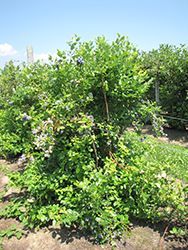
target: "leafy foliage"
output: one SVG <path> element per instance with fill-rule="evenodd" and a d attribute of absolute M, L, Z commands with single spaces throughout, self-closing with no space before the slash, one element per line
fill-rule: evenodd
<path fill-rule="evenodd" d="M 179 48 L 173 45 L 163 44 L 158 48 L 147 53 L 143 52 L 141 56 L 141 64 L 143 69 L 147 71 L 151 78 L 160 80 L 160 100 L 159 105 L 162 106 L 162 111 L 170 116 L 184 119 L 188 119 L 187 105 L 188 105 L 187 91 L 188 77 L 188 50 L 186 46 L 181 44 Z M 181 121 L 172 119 L 168 119 L 168 124 L 173 128 L 181 130 L 185 130 L 187 125 L 187 121 Z M 149 99 L 155 101 L 155 85 L 153 80 L 153 82 L 148 90 L 148 95 Z"/>
<path fill-rule="evenodd" d="M 156 135 L 162 132 L 162 119 L 157 118 L 155 114 L 160 109 L 144 97 L 150 85 L 148 77 L 138 64 L 138 53 L 135 47 L 124 37 L 119 36 L 111 45 L 103 37 L 99 37 L 94 41 L 80 43 L 80 38 L 76 36 L 68 43 L 70 47 L 69 51 L 58 52 L 59 58 L 53 62 L 50 56 L 50 63 L 44 65 L 39 62 L 29 67 L 24 66 L 18 70 L 13 68 L 17 77 L 17 84 L 8 93 L 6 87 L 6 76 L 2 74 L 3 84 L 6 94 L 2 95 L 1 124 L 0 142 L 2 155 L 16 155 L 20 165 L 24 167 L 24 171 L 11 172 L 8 168 L 2 168 L 10 179 L 10 183 L 6 188 L 13 187 L 20 188 L 22 196 L 16 199 L 0 213 L 1 216 L 9 217 L 13 216 L 19 219 L 23 225 L 33 228 L 35 225 L 40 226 L 48 222 L 54 225 L 60 222 L 62 226 L 70 227 L 73 223 L 85 230 L 89 230 L 97 242 L 104 243 L 108 240 L 114 248 L 116 239 L 120 239 L 122 230 L 128 229 L 130 213 L 139 218 L 149 218 L 153 221 L 172 217 L 177 211 L 178 204 L 182 201 L 182 195 L 177 195 L 172 182 L 161 176 L 161 171 L 165 171 L 165 167 L 155 166 L 143 159 L 142 152 L 134 152 L 132 145 L 123 136 L 127 126 L 133 125 L 138 133 L 146 120 L 151 120 Z M 172 213 L 167 212 L 162 208 L 168 207 Z M 182 190 L 180 185 L 177 190 Z"/>

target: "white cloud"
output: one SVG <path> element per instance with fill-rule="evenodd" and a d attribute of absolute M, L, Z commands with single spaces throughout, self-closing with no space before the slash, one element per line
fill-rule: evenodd
<path fill-rule="evenodd" d="M 19 54 L 17 53 L 19 52 L 14 49 L 13 48 L 10 44 L 4 43 L 5 44 L 0 44 L 0 56 L 6 56 L 10 55 Z"/>

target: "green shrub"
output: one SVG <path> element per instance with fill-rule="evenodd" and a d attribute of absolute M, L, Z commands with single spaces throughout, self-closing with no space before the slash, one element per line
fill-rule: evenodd
<path fill-rule="evenodd" d="M 141 57 L 141 63 L 143 70 L 147 71 L 151 78 L 153 78 L 153 82 L 148 90 L 148 98 L 155 102 L 155 79 L 157 78 L 160 83 L 160 90 L 159 88 L 160 96 L 160 100 L 159 104 L 162 108 L 162 111 L 166 113 L 166 115 L 180 118 L 184 119 L 188 119 L 188 114 L 187 110 L 188 102 L 187 94 L 188 84 L 188 48 L 184 45 L 180 45 L 180 48 L 173 45 L 163 44 L 157 50 L 153 50 L 147 53 L 143 53 Z M 174 119 L 168 119 L 167 121 L 169 125 L 173 128 L 180 130 L 185 130 L 187 125 L 187 121 L 182 121 Z"/>
<path fill-rule="evenodd" d="M 34 66 L 24 67 L 20 70 L 16 86 L 9 96 L 9 100 L 3 102 L 0 119 L 1 123 L 1 130 L 0 139 L 1 149 L 0 153 L 6 155 L 15 155 L 19 157 L 18 162 L 25 165 L 24 172 L 11 172 L 5 168 L 10 181 L 9 187 L 20 187 L 23 195 L 15 200 L 1 212 L 1 216 L 15 216 L 25 225 L 32 228 L 48 222 L 54 225 L 59 221 L 61 225 L 69 227 L 74 223 L 86 230 L 90 230 L 98 242 L 103 243 L 110 239 L 111 245 L 115 246 L 114 239 L 121 237 L 121 230 L 128 228 L 130 213 L 140 218 L 151 218 L 153 221 L 172 216 L 164 211 L 160 213 L 160 207 L 169 207 L 175 209 L 181 200 L 175 193 L 173 186 L 168 184 L 167 178 L 160 178 L 161 171 L 166 169 L 145 162 L 141 152 L 134 152 L 128 141 L 122 136 L 127 126 L 134 125 L 135 130 L 139 132 L 145 120 L 151 119 L 156 135 L 162 131 L 161 120 L 155 116 L 155 112 L 160 110 L 144 98 L 149 85 L 148 77 L 140 68 L 137 62 L 138 52 L 128 39 L 119 36 L 111 45 L 107 43 L 104 37 L 98 37 L 95 42 L 80 42 L 80 38 L 75 36 L 69 44 L 70 52 L 58 52 L 59 58 L 49 64 L 43 65 L 38 62 Z"/>

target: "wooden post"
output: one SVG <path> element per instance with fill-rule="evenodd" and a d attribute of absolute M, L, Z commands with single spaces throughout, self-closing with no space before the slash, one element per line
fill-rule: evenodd
<path fill-rule="evenodd" d="M 33 50 L 33 46 L 27 46 L 27 63 L 29 67 L 30 63 L 32 66 L 34 63 Z"/>
<path fill-rule="evenodd" d="M 155 90 L 156 102 L 159 103 L 159 86 L 160 82 L 159 81 L 158 76 L 156 76 L 155 83 Z"/>

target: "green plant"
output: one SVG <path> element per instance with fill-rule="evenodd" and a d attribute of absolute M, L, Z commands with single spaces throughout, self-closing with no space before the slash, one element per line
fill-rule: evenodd
<path fill-rule="evenodd" d="M 166 174 L 169 176 L 173 177 L 174 179 L 178 179 L 185 183 L 187 183 L 186 175 L 185 174 L 187 170 L 188 161 L 187 156 L 188 153 L 186 148 L 180 145 L 172 144 L 164 142 L 162 142 L 157 138 L 152 138 L 148 136 L 143 134 L 138 136 L 135 132 L 133 133 L 126 132 L 124 135 L 130 142 L 133 148 L 132 150 L 134 153 L 139 152 L 143 152 L 143 156 L 146 161 L 151 162 L 157 166 L 161 165 L 162 167 L 166 168 Z"/>
<path fill-rule="evenodd" d="M 49 64 L 43 65 L 38 62 L 32 67 L 23 67 L 19 73 L 18 84 L 9 97 L 8 101 L 4 100 L 0 118 L 1 124 L 0 142 L 1 146 L 0 153 L 6 155 L 17 155 L 19 164 L 25 168 L 22 172 L 18 171 L 12 172 L 8 168 L 3 168 L 10 181 L 6 189 L 10 187 L 19 188 L 22 195 L 1 211 L 0 216 L 8 217 L 12 216 L 18 218 L 23 225 L 31 228 L 35 226 L 39 227 L 45 223 L 51 223 L 55 226 L 59 221 L 62 226 L 70 227 L 73 223 L 85 230 L 89 230 L 95 238 L 95 243 L 104 243 L 108 240 L 114 248 L 116 244 L 115 239 L 120 239 L 123 230 L 128 229 L 130 213 L 139 218 L 149 218 L 153 221 L 171 217 L 181 201 L 181 196 L 176 195 L 176 191 L 166 178 L 159 177 L 164 168 L 145 161 L 142 152 L 135 152 L 132 146 L 123 136 L 127 126 L 133 125 L 138 133 L 146 120 L 150 120 L 157 135 L 162 132 L 162 119 L 157 118 L 155 114 L 160 109 L 145 99 L 145 94 L 150 84 L 147 74 L 143 72 L 137 62 L 138 52 L 134 46 L 126 39 L 118 34 L 117 39 L 111 44 L 107 43 L 104 37 L 97 37 L 94 44 L 92 41 L 81 43 L 79 37 L 75 36 L 69 44 L 70 52 L 58 52 L 59 58 L 53 63 L 51 56 Z M 161 207 L 168 207 L 174 211 L 170 215 L 164 210 L 160 212 Z"/>
<path fill-rule="evenodd" d="M 172 231 L 171 229 L 170 232 L 172 234 L 186 235 L 185 234 L 185 232 L 180 228 L 176 229 L 178 228 L 173 227 Z"/>
<path fill-rule="evenodd" d="M 179 47 L 173 45 L 165 44 L 161 44 L 158 49 L 154 49 L 148 53 L 144 52 L 141 55 L 140 59 L 142 68 L 147 71 L 151 78 L 153 78 L 153 82 L 148 90 L 148 98 L 155 101 L 155 82 L 157 79 L 160 83 L 160 89 L 159 87 L 160 96 L 160 100 L 159 104 L 162 108 L 163 113 L 164 115 L 164 111 L 168 116 L 176 117 L 184 119 L 188 119 L 187 106 L 188 104 L 187 99 L 187 88 L 188 70 L 187 66 L 188 58 L 188 50 L 186 46 L 181 44 Z M 187 125 L 187 121 L 181 121 L 173 119 L 168 119 L 168 124 L 173 128 L 181 130 L 185 130 Z"/>
<path fill-rule="evenodd" d="M 150 162 L 151 167 L 156 166 L 161 167 L 161 171 L 158 177 L 167 179 L 165 178 L 171 179 L 171 184 L 176 191 L 176 195 L 173 197 L 179 196 L 178 200 L 179 199 L 174 208 L 170 207 L 171 206 L 166 207 L 166 212 L 171 216 L 172 220 L 176 219 L 176 222 L 180 223 L 181 227 L 177 227 L 169 232 L 171 233 L 188 236 L 186 224 L 188 211 L 188 185 L 187 187 L 188 180 L 187 163 L 188 165 L 187 156 L 187 149 L 182 146 L 178 145 L 168 144 L 164 142 L 163 143 L 156 138 L 151 138 L 148 136 L 140 135 L 140 136 L 135 133 L 130 133 L 126 132 L 124 135 L 129 141 L 132 146 L 132 152 L 139 154 L 143 151 L 143 157 L 146 162 Z"/>
<path fill-rule="evenodd" d="M 24 232 L 24 230 L 17 231 L 16 228 L 15 224 L 14 224 L 10 226 L 12 227 L 11 228 L 6 230 L 2 230 L 0 234 L 0 237 L 6 237 L 4 236 L 9 237 L 10 237 L 14 235 L 15 235 L 19 240 Z"/>
<path fill-rule="evenodd" d="M 16 236 L 18 240 L 19 239 L 20 239 L 24 233 L 26 231 L 22 230 L 16 230 L 16 225 L 14 224 L 12 224 L 10 229 L 2 230 L 1 229 L 0 236 L 0 249 L 2 249 L 4 248 L 1 248 L 1 244 L 3 240 L 4 237 L 9 237 L 7 238 L 14 236 Z"/>

